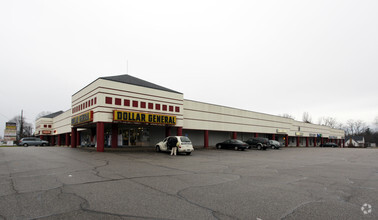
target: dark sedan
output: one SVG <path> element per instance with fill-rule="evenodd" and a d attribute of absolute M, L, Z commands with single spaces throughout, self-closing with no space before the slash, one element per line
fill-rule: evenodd
<path fill-rule="evenodd" d="M 224 148 L 238 150 L 244 150 L 250 147 L 249 146 L 249 145 L 244 142 L 240 140 L 235 139 L 232 139 L 219 143 L 216 144 L 216 148 L 219 149 Z"/>
<path fill-rule="evenodd" d="M 328 142 L 327 143 L 321 144 L 320 147 L 339 147 L 336 143 Z"/>

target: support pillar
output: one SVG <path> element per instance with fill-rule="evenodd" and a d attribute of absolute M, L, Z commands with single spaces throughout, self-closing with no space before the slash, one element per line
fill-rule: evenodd
<path fill-rule="evenodd" d="M 177 136 L 182 136 L 182 127 L 177 127 Z"/>
<path fill-rule="evenodd" d="M 65 145 L 68 146 L 69 146 L 69 133 L 66 133 L 65 136 Z"/>
<path fill-rule="evenodd" d="M 237 139 L 237 132 L 232 132 L 232 139 Z"/>
<path fill-rule="evenodd" d="M 273 135 L 272 133 L 272 140 L 277 140 L 274 138 L 276 138 L 274 133 Z"/>
<path fill-rule="evenodd" d="M 204 148 L 208 148 L 209 146 L 209 132 L 210 131 L 206 130 L 204 132 Z"/>
<path fill-rule="evenodd" d="M 300 138 L 301 137 L 297 136 L 296 141 L 296 146 L 299 147 L 299 144 Z"/>
<path fill-rule="evenodd" d="M 288 141 L 289 138 L 288 135 L 285 135 L 285 147 L 289 147 L 288 146 L 289 139 Z"/>
<path fill-rule="evenodd" d="M 61 146 L 61 134 L 58 134 L 58 141 L 57 139 L 58 143 L 57 142 L 58 146 Z"/>
<path fill-rule="evenodd" d="M 105 142 L 104 135 L 104 122 L 97 122 L 96 129 L 97 148 L 97 151 L 100 152 L 104 152 L 104 140 Z"/>
<path fill-rule="evenodd" d="M 341 147 L 345 148 L 345 139 L 343 139 L 342 143 L 343 141 L 343 146 Z"/>
<path fill-rule="evenodd" d="M 96 133 L 96 129 L 95 128 L 91 128 L 90 132 L 91 130 L 91 137 L 90 142 L 91 144 L 94 143 L 94 138 Z"/>
<path fill-rule="evenodd" d="M 118 146 L 118 124 L 116 123 L 112 123 L 111 139 L 111 147 L 113 148 L 117 148 Z"/>
<path fill-rule="evenodd" d="M 81 144 L 81 132 L 79 131 L 77 131 L 76 144 L 76 146 L 80 146 Z"/>
<path fill-rule="evenodd" d="M 53 134 L 51 137 L 51 140 L 50 144 L 51 146 L 55 146 L 55 137 Z"/>
<path fill-rule="evenodd" d="M 258 133 L 256 133 L 255 132 L 254 137 L 258 137 Z"/>
<path fill-rule="evenodd" d="M 77 129 L 76 127 L 72 127 L 71 132 L 71 148 L 76 148 L 77 144 Z"/>
<path fill-rule="evenodd" d="M 306 137 L 306 147 L 309 147 L 309 137 Z"/>
<path fill-rule="evenodd" d="M 315 148 L 317 143 L 315 142 L 317 142 L 317 138 L 315 136 L 314 139 L 314 144 L 313 145 Z"/>

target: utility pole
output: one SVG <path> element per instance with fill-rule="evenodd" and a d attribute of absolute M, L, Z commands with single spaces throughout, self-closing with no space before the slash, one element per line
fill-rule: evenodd
<path fill-rule="evenodd" d="M 20 139 L 24 138 L 23 137 L 23 110 L 21 110 L 21 114 L 20 127 Z"/>

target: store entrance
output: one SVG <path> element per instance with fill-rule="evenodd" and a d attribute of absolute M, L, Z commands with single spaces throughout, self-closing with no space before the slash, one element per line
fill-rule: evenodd
<path fill-rule="evenodd" d="M 149 128 L 143 127 L 134 127 L 126 126 L 128 127 L 124 127 L 120 128 L 119 132 L 119 136 L 118 140 L 120 141 L 119 145 L 126 146 L 149 146 L 150 144 L 150 133 Z"/>

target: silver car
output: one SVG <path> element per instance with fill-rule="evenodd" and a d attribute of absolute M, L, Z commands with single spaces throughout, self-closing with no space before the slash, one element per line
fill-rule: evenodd
<path fill-rule="evenodd" d="M 22 138 L 18 144 L 20 146 L 26 146 L 24 147 L 33 146 L 45 146 L 49 145 L 48 141 L 42 140 L 39 138 L 31 137 L 27 137 L 29 138 Z"/>
<path fill-rule="evenodd" d="M 279 149 L 281 146 L 280 142 L 279 142 L 275 140 L 269 140 L 269 147 L 271 147 L 273 149 Z"/>

